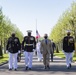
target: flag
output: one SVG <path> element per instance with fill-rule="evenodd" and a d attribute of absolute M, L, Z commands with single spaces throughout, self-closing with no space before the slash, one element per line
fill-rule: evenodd
<path fill-rule="evenodd" d="M 39 35 L 38 30 L 36 30 L 36 39 L 40 38 L 40 33 Z"/>

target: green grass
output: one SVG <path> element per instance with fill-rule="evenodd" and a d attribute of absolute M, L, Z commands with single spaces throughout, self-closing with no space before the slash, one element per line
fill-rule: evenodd
<path fill-rule="evenodd" d="M 2 59 L 1 57 L 0 60 L 0 64 L 1 64 L 7 61 L 8 59 L 8 54 L 4 54 Z"/>
<path fill-rule="evenodd" d="M 63 52 L 61 51 L 58 52 L 60 53 L 56 53 L 55 51 L 54 55 L 62 58 L 65 58 L 65 56 Z M 73 61 L 76 61 L 76 56 L 73 56 Z"/>

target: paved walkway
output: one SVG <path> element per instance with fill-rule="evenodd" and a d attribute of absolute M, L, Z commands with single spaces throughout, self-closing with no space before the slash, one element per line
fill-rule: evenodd
<path fill-rule="evenodd" d="M 18 63 L 18 67 L 19 66 L 17 71 L 12 70 L 14 71 L 9 71 L 8 68 L 8 64 L 6 64 L 2 66 L 0 66 L 0 75 L 76 75 L 76 63 L 72 63 L 72 68 L 71 69 L 67 69 L 66 66 L 65 60 L 57 57 L 54 57 L 54 62 L 50 62 L 50 71 L 49 69 L 45 70 L 43 68 L 43 63 L 42 62 L 38 62 L 37 59 L 37 58 L 35 55 L 33 58 L 33 67 L 31 71 L 27 70 L 29 71 L 25 71 L 25 68 L 24 57 L 22 57 L 21 62 Z"/>

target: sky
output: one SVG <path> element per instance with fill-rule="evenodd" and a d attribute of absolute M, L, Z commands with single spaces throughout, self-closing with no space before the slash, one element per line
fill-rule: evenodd
<path fill-rule="evenodd" d="M 36 36 L 36 29 L 37 29 L 40 35 L 41 36 L 42 36 L 46 33 L 49 35 L 51 32 L 53 28 L 56 24 L 59 18 L 62 14 L 63 13 L 69 8 L 70 8 L 72 2 L 75 1 L 76 3 L 76 0 L 0 0 L 0 5 L 2 8 L 3 14 L 7 16 L 11 21 L 12 23 L 16 24 L 16 25 L 20 30 L 23 34 L 24 36 L 28 34 L 27 33 L 26 31 L 28 30 L 32 30 L 32 35 Z"/>

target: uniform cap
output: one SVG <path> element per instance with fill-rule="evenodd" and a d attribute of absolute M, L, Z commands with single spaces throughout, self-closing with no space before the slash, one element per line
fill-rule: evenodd
<path fill-rule="evenodd" d="M 66 33 L 71 33 L 71 30 L 67 30 Z"/>
<path fill-rule="evenodd" d="M 33 31 L 31 30 L 27 30 L 27 33 L 31 33 Z"/>
<path fill-rule="evenodd" d="M 14 31 L 12 32 L 11 33 L 11 34 L 15 34 L 17 32 Z"/>

